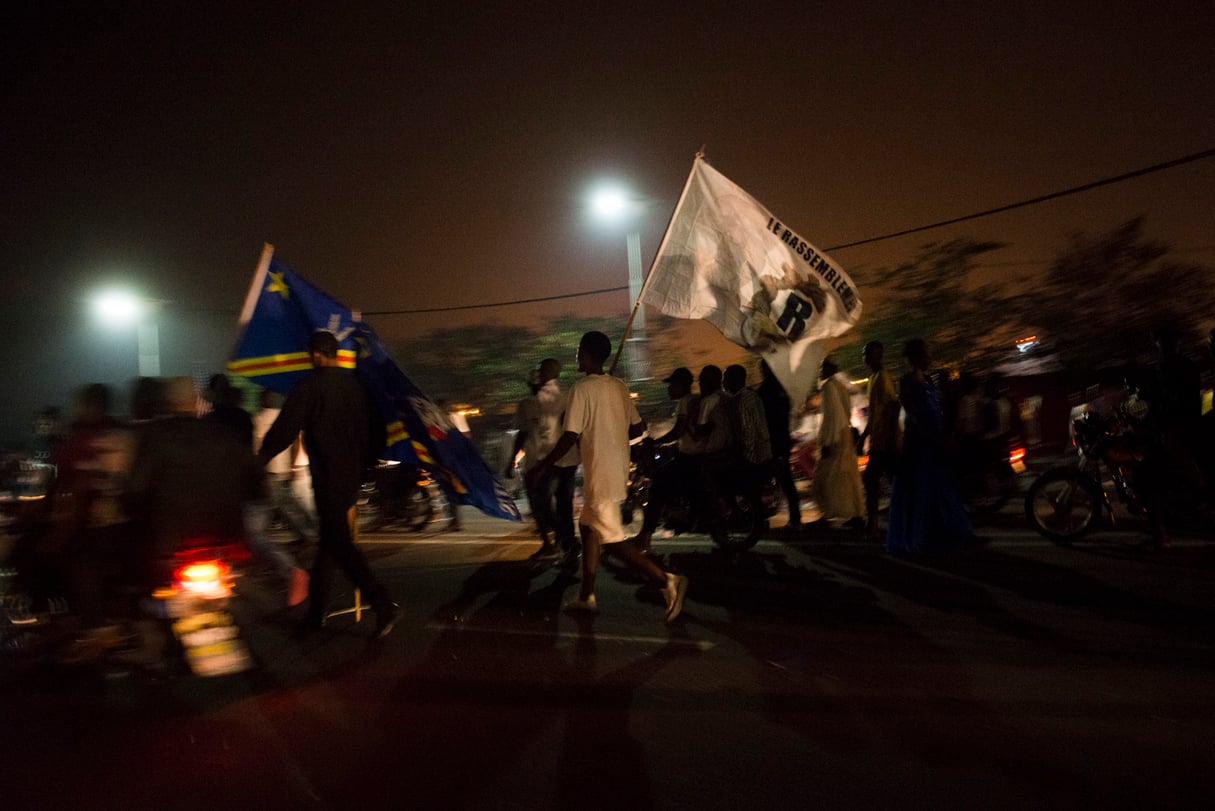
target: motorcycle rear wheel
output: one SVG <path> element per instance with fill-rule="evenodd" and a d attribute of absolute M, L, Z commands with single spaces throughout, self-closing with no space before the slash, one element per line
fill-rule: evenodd
<path fill-rule="evenodd" d="M 1028 490 L 1025 501 L 1025 510 L 1027 518 L 1036 531 L 1054 542 L 1065 545 L 1076 541 L 1091 529 L 1102 509 L 1104 495 L 1099 485 L 1081 471 L 1071 467 L 1063 467 L 1050 470 L 1038 477 Z"/>
<path fill-rule="evenodd" d="M 1016 489 L 1016 473 L 1007 462 L 989 466 L 983 473 L 976 485 L 975 491 L 969 494 L 967 505 L 973 513 L 988 514 L 998 512 L 1010 500 Z"/>
<path fill-rule="evenodd" d="M 427 488 L 419 486 L 411 489 L 405 498 L 402 521 L 411 532 L 419 532 L 432 520 L 434 513 L 434 506 Z"/>
<path fill-rule="evenodd" d="M 717 546 L 729 552 L 741 552 L 749 550 L 757 544 L 761 533 L 767 522 L 763 521 L 760 526 L 752 526 L 750 511 L 748 510 L 740 514 L 736 514 L 731 520 L 717 521 L 707 528 L 710 537 Z"/>
<path fill-rule="evenodd" d="M 755 546 L 759 539 L 760 532 L 756 530 L 743 532 L 731 530 L 723 526 L 718 526 L 710 529 L 710 536 L 716 545 L 729 552 L 740 552 L 749 550 Z"/>

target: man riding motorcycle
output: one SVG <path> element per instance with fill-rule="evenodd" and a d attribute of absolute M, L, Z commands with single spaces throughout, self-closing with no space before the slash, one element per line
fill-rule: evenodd
<path fill-rule="evenodd" d="M 642 528 L 636 537 L 647 550 L 665 509 L 675 500 L 685 500 L 691 513 L 688 517 L 689 527 L 713 528 L 730 522 L 736 511 L 735 493 L 742 493 L 751 505 L 760 505 L 764 485 L 770 477 L 771 452 L 762 404 L 755 392 L 745 387 L 746 373 L 742 366 L 732 366 L 726 373 L 726 391 L 722 390 L 722 372 L 717 366 L 705 366 L 700 375 L 701 397 L 690 395 L 691 374 L 687 369 L 679 368 L 667 379 L 669 396 L 677 402 L 675 428 L 646 446 L 646 453 L 653 455 L 653 447 L 677 441 L 680 446 L 674 458 L 655 470 Z M 764 510 L 750 511 L 751 537 L 755 537 L 765 520 Z"/>
<path fill-rule="evenodd" d="M 721 457 L 723 463 L 713 484 L 720 503 L 725 503 L 724 513 L 727 517 L 734 507 L 733 493 L 737 492 L 744 496 L 752 507 L 750 514 L 753 532 L 759 532 L 766 524 L 766 517 L 761 505 L 764 486 L 771 477 L 772 452 L 763 405 L 757 393 L 746 386 L 746 369 L 735 363 L 725 370 L 723 385 L 726 396 L 718 407 L 725 410 L 731 427 L 732 443 Z"/>
<path fill-rule="evenodd" d="M 668 396 L 676 405 L 674 426 L 665 435 L 644 441 L 646 449 L 676 443 L 677 451 L 673 460 L 655 472 L 648 501 L 645 506 L 642 528 L 635 538 L 643 550 L 650 551 L 652 536 L 660 521 L 664 506 L 674 497 L 687 495 L 700 477 L 700 459 L 704 451 L 704 441 L 696 437 L 694 430 L 698 423 L 701 397 L 692 393 L 692 372 L 684 367 L 678 367 L 666 379 Z"/>

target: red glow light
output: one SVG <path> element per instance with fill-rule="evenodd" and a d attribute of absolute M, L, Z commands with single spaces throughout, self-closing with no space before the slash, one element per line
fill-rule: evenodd
<path fill-rule="evenodd" d="M 216 560 L 193 562 L 181 567 L 175 573 L 175 579 L 183 588 L 193 591 L 215 589 L 229 575 L 229 569 L 222 561 Z"/>

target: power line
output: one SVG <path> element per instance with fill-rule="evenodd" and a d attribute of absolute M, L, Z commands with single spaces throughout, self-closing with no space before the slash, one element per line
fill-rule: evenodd
<path fill-rule="evenodd" d="M 1116 176 L 1078 186 L 980 212 L 888 234 L 832 247 L 824 250 L 836 251 L 971 220 L 1043 202 L 1109 185 L 1207 158 L 1215 156 L 1215 148 L 1197 153 Z"/>
<path fill-rule="evenodd" d="M 849 243 L 829 247 L 823 250 L 830 252 L 859 246 L 984 217 L 1087 191 L 1215 156 L 1215 148 L 1196 153 L 1101 180 L 975 213 Z M 537 298 L 471 305 L 402 310 L 366 311 L 365 315 L 388 315 L 421 314 L 480 309 L 542 302 L 583 297 L 629 290 L 628 285 L 617 287 Z M 1208 248 L 1204 247 L 1173 253 L 1192 252 L 1205 252 Z"/>
<path fill-rule="evenodd" d="M 626 286 L 607 288 L 597 290 L 535 298 L 473 305 L 463 305 L 446 307 L 403 310 L 377 311 L 364 311 L 362 315 L 376 315 L 419 314 L 445 312 L 460 310 L 470 310 L 549 301 L 624 291 L 630 289 Z"/>

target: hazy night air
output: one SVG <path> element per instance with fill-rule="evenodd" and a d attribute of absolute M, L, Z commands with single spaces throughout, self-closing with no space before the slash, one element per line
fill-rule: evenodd
<path fill-rule="evenodd" d="M 95 378 L 123 387 L 136 373 L 135 336 L 106 335 L 89 320 L 82 302 L 102 285 L 121 281 L 157 302 L 164 374 L 188 373 L 191 362 L 219 368 L 234 339 L 236 317 L 263 242 L 353 309 L 391 312 L 533 299 L 627 285 L 625 229 L 595 225 L 586 212 L 589 189 L 602 178 L 616 178 L 646 203 L 634 224 L 647 268 L 698 147 L 709 162 L 781 215 L 775 227 L 811 237 L 856 281 L 858 269 L 896 266 L 924 243 L 968 236 L 1009 245 L 985 257 L 993 280 L 1017 279 L 1041 271 L 1072 232 L 1100 233 L 1143 213 L 1148 235 L 1171 243 L 1188 262 L 1215 263 L 1210 221 L 1215 160 L 1200 161 L 1087 193 L 919 234 L 841 250 L 840 245 L 1044 194 L 1215 147 L 1215 60 L 1206 5 L 1072 3 L 1063 8 L 926 7 L 921 4 L 786 3 L 758 12 L 667 4 L 615 4 L 600 11 L 556 3 L 503 6 L 372 3 L 348 9 L 316 4 L 41 4 L 6 6 L 0 36 L 8 104 L 4 134 L 0 312 L 14 339 L 8 372 L 19 383 L 0 392 L 0 440 L 20 439 L 41 405 L 67 406 L 72 387 Z M 568 312 L 626 317 L 631 303 L 623 291 L 489 309 L 376 317 L 375 328 L 388 345 L 444 326 L 490 322 L 528 324 Z M 861 289 L 867 307 L 882 291 Z"/>

